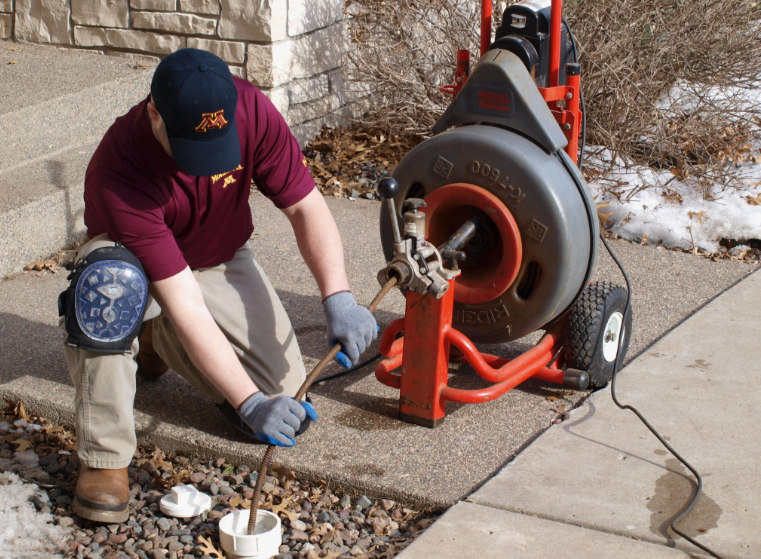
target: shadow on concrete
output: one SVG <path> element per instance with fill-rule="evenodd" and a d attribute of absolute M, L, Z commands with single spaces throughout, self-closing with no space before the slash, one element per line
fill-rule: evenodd
<path fill-rule="evenodd" d="M 3 311 L 0 315 L 0 344 L 2 359 L 0 370 L 0 383 L 7 384 L 22 381 L 24 391 L 30 394 L 36 393 L 33 379 L 40 379 L 39 390 L 71 391 L 71 407 L 73 408 L 73 386 L 69 377 L 63 350 L 63 334 L 58 327 L 32 321 Z M 217 414 L 222 417 L 212 402 L 195 390 L 183 379 L 172 372 L 153 382 L 138 379 L 134 409 L 164 421 L 181 426 L 190 426 L 201 429 L 217 425 L 217 421 L 208 422 L 208 418 Z M 45 394 L 40 392 L 39 397 L 45 399 Z"/>
<path fill-rule="evenodd" d="M 353 387 L 361 384 L 365 387 L 382 384 L 374 376 L 375 366 L 385 358 L 381 356 L 360 370 L 320 383 L 312 389 L 313 393 L 337 402 L 347 404 L 358 410 L 359 415 L 367 415 L 363 421 L 360 417 L 351 417 L 352 427 L 362 423 L 370 426 L 380 421 L 383 426 L 389 421 L 400 422 L 398 397 L 383 396 L 365 390 L 361 392 L 354 391 Z M 562 386 L 542 381 L 529 379 L 512 390 L 544 398 L 558 398 L 558 394 L 570 396 L 568 408 L 590 392 L 573 391 Z M 482 378 L 467 364 L 452 364 L 449 369 L 448 386 L 463 390 L 478 390 L 490 387 L 493 383 Z M 514 358 L 530 349 L 534 344 L 521 340 L 488 347 L 488 352 L 503 357 Z M 449 401 L 446 405 L 447 414 L 451 415 L 469 405 Z M 321 378 L 341 372 L 341 367 L 334 366 L 323 374 Z M 367 360 L 377 353 L 376 344 L 361 357 Z M 391 320 L 396 319 L 396 315 L 388 313 Z M 401 373 L 401 367 L 394 371 L 395 375 Z M 376 425 L 370 430 L 383 428 Z M 394 428 L 389 424 L 386 428 Z"/>
<path fill-rule="evenodd" d="M 29 320 L 11 313 L 0 312 L 0 344 L 2 359 L 0 367 L 0 382 L 5 383 L 27 375 L 64 384 L 70 384 L 62 349 L 62 332 L 56 327 Z"/>

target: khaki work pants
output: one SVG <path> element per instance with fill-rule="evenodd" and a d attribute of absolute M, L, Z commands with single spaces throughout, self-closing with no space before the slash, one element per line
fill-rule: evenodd
<path fill-rule="evenodd" d="M 236 253 L 231 261 L 218 266 L 193 271 L 209 311 L 231 344 L 242 365 L 259 389 L 269 396 L 284 394 L 294 396 L 305 379 L 306 372 L 292 325 L 274 289 L 255 258 L 247 242 Z M 130 350 L 122 354 L 102 354 L 67 346 L 64 339 L 65 354 L 71 378 L 76 390 L 75 401 L 78 454 L 83 464 L 95 468 L 122 468 L 129 464 L 136 449 L 136 438 L 133 412 L 139 344 L 136 337 Z M 178 339 L 171 323 L 160 311 L 158 304 L 151 299 L 144 320 L 155 318 L 153 325 L 153 347 L 168 366 L 217 403 L 222 403 L 225 399 L 206 379 L 190 360 Z M 104 234 L 83 245 L 78 252 L 77 259 L 100 247 L 114 245 Z"/>

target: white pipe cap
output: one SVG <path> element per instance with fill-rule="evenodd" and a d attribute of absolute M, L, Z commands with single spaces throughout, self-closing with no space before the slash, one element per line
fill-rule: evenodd
<path fill-rule="evenodd" d="M 199 492 L 193 485 L 178 485 L 172 488 L 171 492 L 163 497 L 160 501 L 160 508 L 163 513 L 169 516 L 183 518 L 187 518 L 199 515 L 211 509 L 212 500 L 209 495 Z"/>

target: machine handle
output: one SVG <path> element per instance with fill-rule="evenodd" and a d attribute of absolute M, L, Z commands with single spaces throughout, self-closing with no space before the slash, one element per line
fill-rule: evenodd
<path fill-rule="evenodd" d="M 377 187 L 377 191 L 382 198 L 387 199 L 391 199 L 397 195 L 399 190 L 399 186 L 397 181 L 391 177 L 387 177 L 380 180 Z"/>
<path fill-rule="evenodd" d="M 399 186 L 397 181 L 391 177 L 387 177 L 380 180 L 376 190 L 381 197 L 386 200 L 392 226 L 395 244 L 401 244 L 402 240 L 395 208 L 394 198 L 397 194 L 399 190 Z"/>

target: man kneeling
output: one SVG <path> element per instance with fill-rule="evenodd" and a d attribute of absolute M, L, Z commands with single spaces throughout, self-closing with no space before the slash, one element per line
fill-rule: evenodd
<path fill-rule="evenodd" d="M 76 393 L 75 408 L 80 470 L 73 507 L 80 517 L 114 524 L 128 519 L 129 485 L 127 470 L 136 448 L 133 409 L 137 373 L 155 378 L 170 367 L 215 401 L 226 416 L 255 440 L 288 447 L 317 415 L 310 404 L 292 399 L 307 376 L 293 329 L 277 294 L 254 257 L 248 241 L 254 229 L 249 200 L 252 181 L 289 218 L 301 253 L 318 284 L 328 324 L 328 341 L 340 343 L 352 364 L 378 334 L 375 320 L 366 308 L 358 305 L 348 287 L 341 240 L 334 220 L 311 176 L 298 144 L 272 103 L 252 84 L 233 77 L 223 60 L 203 50 L 183 49 L 166 57 L 155 70 L 150 95 L 112 125 L 96 150 L 85 176 L 85 222 L 89 239 L 79 251 L 71 286 L 60 298 L 61 324 L 66 333 L 65 355 Z"/>

